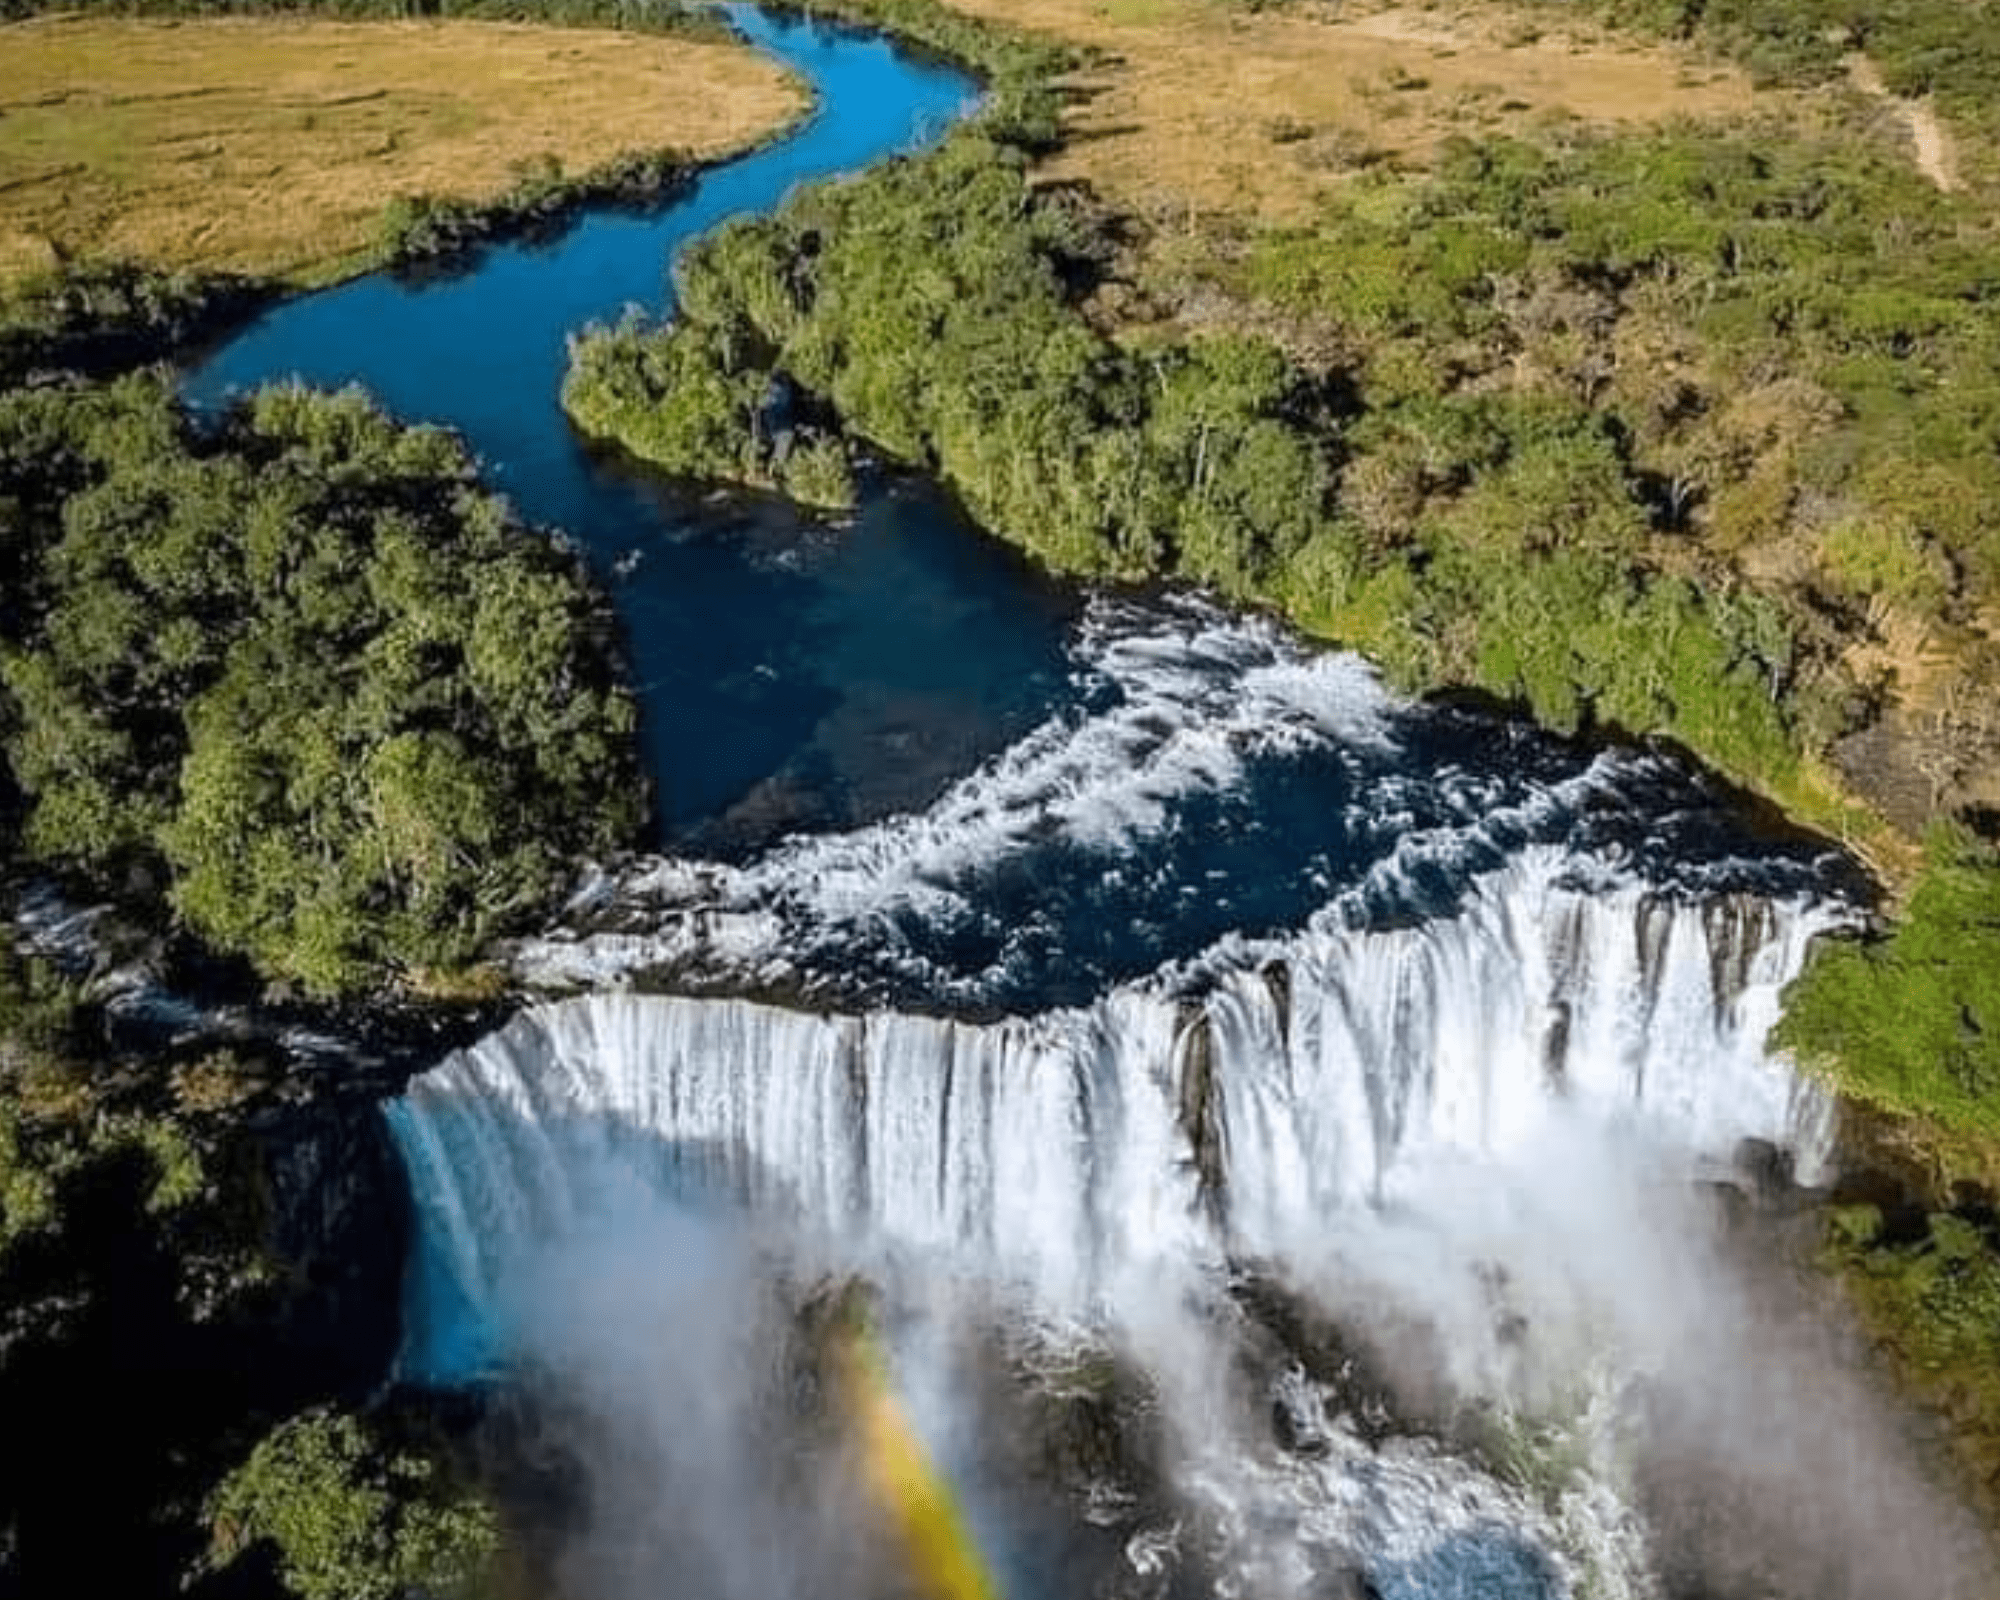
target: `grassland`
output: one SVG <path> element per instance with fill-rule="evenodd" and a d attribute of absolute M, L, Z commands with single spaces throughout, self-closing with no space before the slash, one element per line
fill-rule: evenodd
<path fill-rule="evenodd" d="M 0 26 L 0 278 L 18 277 L 66 258 L 135 258 L 157 267 L 231 271 L 307 284 L 332 280 L 365 260 L 387 202 L 410 192 L 480 201 L 507 190 L 521 172 L 556 160 L 569 173 L 591 170 L 634 148 L 675 148 L 710 157 L 753 143 L 804 109 L 804 93 L 778 69 L 743 48 L 671 37 L 472 21 L 351 23 L 317 19 L 239 18 L 191 21 L 54 16 Z"/>
<path fill-rule="evenodd" d="M 1084 178 L 1120 206 L 1153 216 L 1177 208 L 1291 222 L 1310 214 L 1346 174 L 1365 164 L 1423 165 L 1452 132 L 1520 133 L 1546 122 L 1576 120 L 1615 125 L 1743 115 L 1759 98 L 1743 71 L 1680 48 L 1619 40 L 1580 21 L 1561 29 L 1498 6 L 1332 5 L 1311 1 L 1257 10 L 1219 0 L 951 0 L 957 10 L 1094 46 L 1101 64 L 1074 80 L 1082 98 L 1065 120 L 1068 148 L 1046 169 L 1053 178 Z"/>

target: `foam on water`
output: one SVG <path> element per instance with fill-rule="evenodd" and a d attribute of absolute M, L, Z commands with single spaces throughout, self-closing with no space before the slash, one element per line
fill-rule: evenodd
<path fill-rule="evenodd" d="M 684 988 L 800 990 L 824 1002 L 987 1013 L 1083 1003 L 1115 985 L 1250 937 L 1276 938 L 1310 923 L 1368 927 L 1455 913 L 1473 883 L 1537 844 L 1560 848 L 1578 882 L 1642 882 L 1664 893 L 1805 898 L 1825 891 L 1835 870 L 1824 853 L 1799 845 L 1741 849 L 1740 825 L 1714 790 L 1668 759 L 1643 752 L 1580 753 L 1520 726 L 1416 707 L 1391 696 L 1358 657 L 1309 650 L 1277 625 L 1184 598 L 1164 601 L 1094 600 L 1074 644 L 1073 692 L 1065 709 L 948 790 L 932 807 L 852 832 L 794 838 L 746 865 L 655 858 L 592 879 L 563 928 L 520 945 L 515 970 L 531 984 L 601 986 L 644 974 Z"/>
<path fill-rule="evenodd" d="M 1310 652 L 1276 626 L 1185 601 L 1098 601 L 1077 639 L 1068 706 L 925 809 L 849 833 L 796 838 L 745 864 L 654 859 L 602 876 L 570 910 L 569 926 L 518 949 L 518 972 L 596 991 L 536 1007 L 416 1081 L 390 1111 L 422 1217 L 406 1361 L 416 1371 L 460 1375 L 514 1347 L 509 1294 L 524 1261 L 613 1229 L 638 1195 L 763 1217 L 808 1261 L 903 1282 L 962 1285 L 1136 1351 L 1182 1432 L 1178 1483 L 1233 1594 L 1304 1595 L 1352 1559 L 1384 1597 L 1656 1595 L 1644 1536 L 1617 1488 L 1587 1472 L 1543 1504 L 1433 1441 L 1366 1439 L 1332 1419 L 1312 1461 L 1203 1423 L 1217 1386 L 1217 1286 L 1250 1269 L 1325 1301 L 1413 1304 L 1460 1333 L 1435 1355 L 1444 1382 L 1504 1407 L 1564 1401 L 1561 1373 L 1594 1373 L 1600 1397 L 1670 1357 L 1682 1325 L 1659 1309 L 1696 1292 L 1656 1263 L 1626 1282 L 1648 1183 L 1671 1188 L 1748 1137 L 1782 1146 L 1811 1181 L 1831 1147 L 1830 1102 L 1764 1049 L 1780 995 L 1816 935 L 1856 919 L 1823 852 L 1750 839 L 1712 787 L 1655 753 L 1579 751 L 1515 726 L 1399 702 L 1354 658 Z M 1548 1322 L 1525 1355 L 1492 1304 L 1500 1281 Z M 1173 1540 L 1158 1529 L 1133 1537 L 1141 1577 Z"/>

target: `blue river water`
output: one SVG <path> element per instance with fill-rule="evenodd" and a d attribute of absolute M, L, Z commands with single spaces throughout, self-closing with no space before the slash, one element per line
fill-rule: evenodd
<path fill-rule="evenodd" d="M 737 28 L 815 90 L 811 114 L 775 142 L 704 173 L 687 198 L 649 214 L 593 213 L 552 242 L 491 248 L 468 273 L 422 281 L 380 273 L 278 306 L 191 369 L 187 390 L 201 404 L 287 377 L 326 388 L 359 383 L 400 418 L 445 424 L 464 436 L 487 476 L 533 522 L 561 529 L 583 549 L 617 603 L 643 711 L 642 741 L 664 843 L 732 854 L 791 828 L 846 825 L 927 801 L 950 778 L 1034 724 L 1063 683 L 1062 639 L 1075 604 L 995 543 L 972 536 L 941 498 L 903 486 L 875 496 L 849 529 L 833 530 L 746 497 L 704 503 L 593 449 L 570 428 L 558 401 L 570 334 L 636 306 L 656 315 L 672 308 L 671 258 L 686 243 L 732 217 L 772 209 L 794 185 L 849 172 L 933 141 L 977 101 L 971 79 L 854 30 L 733 7 Z"/>

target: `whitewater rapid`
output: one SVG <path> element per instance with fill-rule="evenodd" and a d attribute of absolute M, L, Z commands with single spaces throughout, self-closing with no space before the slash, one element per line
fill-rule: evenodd
<path fill-rule="evenodd" d="M 651 857 L 594 875 L 560 927 L 513 950 L 515 974 L 530 986 L 595 988 L 634 982 L 689 992 L 773 992 L 827 1006 L 992 1015 L 1090 1003 L 1121 984 L 1274 954 L 1294 933 L 1381 928 L 1455 916 L 1481 881 L 1542 849 L 1543 875 L 1589 891 L 1637 889 L 1663 904 L 1720 904 L 1741 897 L 1851 920 L 1855 875 L 1835 853 L 1805 841 L 1752 840 L 1733 801 L 1673 758 L 1645 750 L 1581 751 L 1514 721 L 1412 704 L 1392 695 L 1359 657 L 1310 648 L 1279 624 L 1188 597 L 1144 601 L 1094 597 L 1072 641 L 1070 694 L 1042 725 L 948 789 L 931 807 L 853 831 L 797 836 L 744 863 Z"/>

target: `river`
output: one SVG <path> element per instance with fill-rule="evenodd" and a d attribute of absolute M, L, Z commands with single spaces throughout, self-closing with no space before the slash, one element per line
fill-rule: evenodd
<path fill-rule="evenodd" d="M 522 980 L 561 991 L 419 1078 L 388 1111 L 419 1211 L 406 1314 L 405 1375 L 448 1384 L 534 1371 L 593 1421 L 568 1440 L 593 1484 L 560 1577 L 577 1594 L 1107 1594 L 1530 1600 L 1597 1595 L 1972 1596 L 1976 1569 L 1863 1387 L 1748 1286 L 1713 1196 L 1772 1200 L 1741 1156 L 1812 1182 L 1831 1153 L 1832 1107 L 1763 1041 L 1812 938 L 1856 920 L 1851 866 L 1815 841 L 1761 834 L 1723 788 L 1664 753 L 1580 748 L 1512 721 L 1394 696 L 1365 664 L 1197 596 L 1083 592 L 1046 581 L 926 487 L 892 482 L 838 527 L 747 496 L 698 496 L 591 452 L 557 407 L 567 335 L 590 320 L 671 305 L 671 252 L 724 219 L 936 137 L 975 100 L 969 81 L 862 34 L 739 11 L 739 26 L 817 89 L 812 117 L 654 216 L 593 215 L 551 244 L 494 248 L 466 275 L 413 283 L 379 276 L 277 307 L 188 375 L 200 400 L 279 377 L 365 385 L 399 414 L 455 427 L 525 514 L 576 539 L 618 603 L 640 694 L 657 852 L 594 874 L 560 923 L 507 952 Z M 800 1306 L 850 1280 L 873 1284 L 880 1396 L 955 1504 L 973 1578 L 947 1581 L 854 1530 L 896 1525 L 867 1444 L 830 1446 Z"/>

